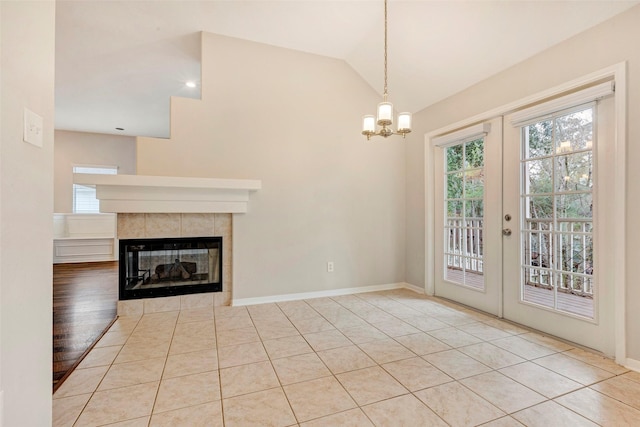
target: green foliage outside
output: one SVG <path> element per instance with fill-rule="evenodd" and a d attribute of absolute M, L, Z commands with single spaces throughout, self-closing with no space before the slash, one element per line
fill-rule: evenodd
<path fill-rule="evenodd" d="M 464 209 L 465 218 L 483 218 L 484 178 L 484 143 L 483 138 L 446 148 L 447 185 L 446 186 L 448 203 L 447 210 L 449 218 L 461 218 Z M 465 199 L 464 201 L 454 199 Z"/>
<path fill-rule="evenodd" d="M 557 218 L 592 218 L 592 151 L 574 152 L 589 148 L 592 140 L 592 109 L 576 112 L 550 120 L 542 121 L 525 127 L 526 143 L 524 157 L 526 161 L 525 166 L 528 173 L 525 192 L 531 195 L 528 199 L 528 218 L 553 219 L 553 193 L 555 193 L 556 213 Z"/>

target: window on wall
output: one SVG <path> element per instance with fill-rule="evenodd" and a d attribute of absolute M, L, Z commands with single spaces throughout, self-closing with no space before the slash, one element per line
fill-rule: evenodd
<path fill-rule="evenodd" d="M 73 184 L 73 213 L 99 213 L 99 202 L 96 197 L 96 191 L 95 186 L 91 186 L 79 184 Z M 113 175 L 117 174 L 118 168 L 115 166 L 73 166 L 73 173 L 94 174 L 109 174 Z"/>

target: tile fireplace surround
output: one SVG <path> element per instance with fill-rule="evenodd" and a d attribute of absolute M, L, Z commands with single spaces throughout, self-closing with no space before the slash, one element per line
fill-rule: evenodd
<path fill-rule="evenodd" d="M 233 291 L 232 262 L 233 245 L 232 232 L 232 214 L 247 214 L 250 194 L 261 189 L 261 180 L 131 175 L 74 174 L 74 184 L 95 186 L 101 212 L 117 213 L 117 238 L 122 239 L 195 237 L 221 236 L 223 240 L 223 291 L 176 296 L 118 301 L 118 316 L 138 316 L 149 313 L 213 306 L 230 305 Z"/>
<path fill-rule="evenodd" d="M 117 218 L 118 239 L 147 238 L 196 237 L 219 236 L 223 237 L 223 292 L 217 292 L 165 297 L 118 301 L 118 316 L 139 316 L 147 313 L 214 306 L 230 305 L 232 290 L 232 215 L 228 213 L 118 213 Z"/>

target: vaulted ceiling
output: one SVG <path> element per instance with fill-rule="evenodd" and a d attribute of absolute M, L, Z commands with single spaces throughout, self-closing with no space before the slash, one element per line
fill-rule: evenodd
<path fill-rule="evenodd" d="M 90 132 L 167 137 L 169 133 L 169 96 L 200 97 L 199 84 L 194 88 L 185 87 L 185 81 L 200 82 L 200 30 L 346 60 L 376 91 L 383 91 L 383 0 L 306 0 L 144 1 L 99 1 L 57 0 L 56 5 L 56 128 Z M 389 96 L 398 109 L 416 112 L 634 6 L 640 1 L 586 0 L 567 1 L 389 0 Z"/>

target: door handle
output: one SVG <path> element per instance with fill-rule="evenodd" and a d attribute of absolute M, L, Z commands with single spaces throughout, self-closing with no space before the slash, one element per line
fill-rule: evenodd
<path fill-rule="evenodd" d="M 510 236 L 512 233 L 511 229 L 507 228 L 506 228 L 502 230 L 502 234 L 505 236 Z"/>

